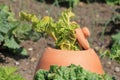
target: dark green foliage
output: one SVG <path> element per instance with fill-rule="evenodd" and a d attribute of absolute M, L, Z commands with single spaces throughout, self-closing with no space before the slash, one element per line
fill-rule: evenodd
<path fill-rule="evenodd" d="M 117 61 L 119 64 L 120 62 L 120 31 L 118 27 L 120 26 L 115 26 L 113 27 L 118 30 L 115 31 L 118 32 L 111 36 L 112 38 L 112 44 L 110 50 L 111 51 L 107 50 L 106 51 L 105 50 L 104 55 L 106 55 L 110 57 L 110 59 Z M 106 26 L 105 26 L 107 29 L 107 25 L 110 24 L 111 21 L 114 25 L 115 24 L 119 25 L 120 23 L 120 15 L 114 15 L 115 16 L 112 16 L 110 20 L 109 19 Z M 113 31 L 113 30 L 112 29 L 112 31 Z"/>
<path fill-rule="evenodd" d="M 110 76 L 106 74 L 102 75 L 96 74 L 85 70 L 81 67 L 79 66 L 71 65 L 67 67 L 61 66 L 59 67 L 55 65 L 53 66 L 51 66 L 49 71 L 43 70 L 42 69 L 38 71 L 37 72 L 35 76 L 34 80 L 112 80 L 112 76 L 111 78 Z"/>
<path fill-rule="evenodd" d="M 117 34 L 112 36 L 112 38 L 114 42 L 112 46 L 111 51 L 110 58 L 114 60 L 115 60 L 120 63 L 120 32 L 118 33 Z"/>
<path fill-rule="evenodd" d="M 104 57 L 106 55 L 110 57 L 110 59 L 117 61 L 119 64 L 120 62 L 120 31 L 119 33 L 112 36 L 113 43 L 111 49 L 110 47 L 110 51 L 108 50 L 107 50 L 103 53 Z"/>
<path fill-rule="evenodd" d="M 78 6 L 79 0 L 55 0 L 57 5 L 58 2 L 58 4 L 64 2 L 68 2 L 70 8 L 71 7 L 75 7 L 77 4 Z"/>
<path fill-rule="evenodd" d="M 36 32 L 37 31 L 33 30 L 32 25 L 28 24 L 30 23 L 24 22 L 19 22 L 18 24 L 19 26 L 14 29 L 13 33 L 14 37 L 16 37 L 19 42 L 26 41 L 24 40 L 29 40 L 36 41 L 40 39 L 41 36 L 42 38 L 42 33 Z"/>
<path fill-rule="evenodd" d="M 27 55 L 27 51 L 22 47 L 18 44 L 20 43 L 15 39 L 17 39 L 14 35 L 13 33 L 16 28 L 19 27 L 19 22 L 15 20 L 17 19 L 14 18 L 14 15 L 11 11 L 8 6 L 2 5 L 0 5 L 0 39 L 1 47 L 0 48 L 5 48 L 3 49 L 7 48 L 13 52 L 14 53 L 18 53 L 18 52 L 23 55 Z"/>
<path fill-rule="evenodd" d="M 78 6 L 78 4 L 80 0 L 37 0 L 41 2 L 52 3 L 53 5 L 60 6 L 71 7 L 75 7 L 77 4 Z"/>
<path fill-rule="evenodd" d="M 107 4 L 112 5 L 116 5 L 116 4 L 120 5 L 120 0 L 105 0 Z"/>

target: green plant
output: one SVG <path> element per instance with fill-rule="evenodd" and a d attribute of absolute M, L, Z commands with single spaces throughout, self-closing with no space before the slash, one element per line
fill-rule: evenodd
<path fill-rule="evenodd" d="M 68 3 L 68 7 L 75 7 L 77 4 L 78 6 L 79 0 L 51 0 L 53 1 L 53 5 L 59 6 L 60 2 L 61 3 L 67 2 Z M 45 0 L 44 0 L 40 0 L 38 1 L 45 2 Z"/>
<path fill-rule="evenodd" d="M 71 20 L 69 19 L 75 15 L 72 13 L 70 9 L 69 9 L 65 11 L 61 14 L 61 15 L 58 21 L 54 21 L 51 17 L 47 16 L 41 19 L 38 19 L 35 15 L 31 14 L 28 14 L 24 12 L 21 12 L 21 19 L 23 20 L 27 20 L 28 22 L 32 22 L 32 26 L 35 31 L 41 32 L 44 33 L 42 32 L 46 33 L 54 39 L 56 44 L 56 48 L 71 50 L 78 50 L 80 49 L 76 40 L 75 31 L 75 29 L 79 27 L 79 25 L 77 23 L 69 21 Z"/>
<path fill-rule="evenodd" d="M 16 73 L 17 68 L 13 67 L 1 66 L 0 67 L 0 80 L 25 80 L 22 76 Z"/>
<path fill-rule="evenodd" d="M 109 19 L 105 22 L 101 36 L 101 40 L 102 38 L 103 40 L 104 36 L 105 31 L 110 23 L 119 24 L 120 22 L 120 15 L 118 14 L 119 15 L 114 15 Z"/>
<path fill-rule="evenodd" d="M 59 5 L 59 3 L 66 2 L 70 3 L 69 4 L 69 7 L 75 7 L 79 2 L 79 0 L 55 0 L 54 4 L 55 3 Z"/>
<path fill-rule="evenodd" d="M 19 27 L 19 22 L 14 18 L 14 14 L 12 12 L 9 7 L 3 4 L 1 5 L 0 6 L 0 48 L 3 49 L 8 49 L 14 53 L 19 53 L 23 55 L 27 55 L 27 51 L 21 46 L 19 45 L 19 41 L 14 35 L 14 33 L 13 33 L 16 28 Z"/>
<path fill-rule="evenodd" d="M 35 77 L 34 80 L 112 80 L 112 77 L 108 76 L 110 75 L 105 74 L 101 75 L 94 73 L 92 73 L 88 71 L 83 69 L 82 67 L 78 66 L 72 64 L 72 65 L 66 67 L 62 66 L 59 67 L 55 65 L 51 66 L 49 71 L 40 69 L 41 70 L 38 70 L 36 74 L 35 73 Z"/>
<path fill-rule="evenodd" d="M 119 64 L 120 62 L 120 41 L 118 41 L 114 42 L 114 44 L 112 46 L 111 51 L 110 58 L 117 61 Z M 120 37 L 120 34 L 119 35 Z"/>
<path fill-rule="evenodd" d="M 116 5 L 116 4 L 120 5 L 120 0 L 105 0 L 108 5 Z"/>
<path fill-rule="evenodd" d="M 114 35 L 112 35 L 112 39 L 113 43 L 111 48 L 109 52 L 109 50 L 106 50 L 104 53 L 104 57 L 106 55 L 110 57 L 110 59 L 117 61 L 119 64 L 120 62 L 120 32 Z"/>
<path fill-rule="evenodd" d="M 103 55 L 105 56 L 106 55 L 110 57 L 110 59 L 115 60 L 119 63 L 120 63 L 120 30 L 117 30 L 119 31 L 115 34 L 111 36 L 112 40 L 112 45 L 110 49 L 111 50 L 106 50 Z M 105 27 L 104 32 L 108 24 L 110 24 L 110 22 L 111 22 L 115 24 L 119 24 L 120 22 L 120 15 L 116 15 L 112 16 L 112 18 L 110 20 L 109 19 Z M 116 26 L 115 25 L 115 27 L 116 27 Z"/>
<path fill-rule="evenodd" d="M 42 35 L 41 33 L 37 32 L 34 30 L 33 29 L 31 25 L 29 23 L 25 22 L 19 21 L 18 26 L 14 29 L 12 33 L 13 33 L 14 37 L 17 38 L 17 41 L 22 42 L 26 40 L 30 40 L 35 41 L 39 40 Z"/>

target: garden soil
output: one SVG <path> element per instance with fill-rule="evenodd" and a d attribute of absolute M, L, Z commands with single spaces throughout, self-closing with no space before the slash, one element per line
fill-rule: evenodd
<path fill-rule="evenodd" d="M 105 71 L 105 72 L 114 77 L 118 80 L 120 80 L 120 64 L 119 64 L 115 61 L 110 60 L 108 57 L 103 57 L 105 58 L 100 57 L 100 54 L 101 50 L 109 49 L 108 48 L 109 44 L 111 43 L 111 39 L 110 35 L 112 34 L 111 32 L 112 27 L 117 27 L 113 25 L 108 26 L 105 32 L 106 34 L 101 39 L 101 34 L 104 28 L 104 23 L 108 20 L 110 19 L 113 14 L 119 14 L 120 8 L 120 6 L 110 6 L 103 3 L 90 3 L 88 4 L 81 2 L 77 6 L 73 8 L 73 12 L 74 12 L 76 16 L 75 15 L 74 19 L 80 26 L 81 27 L 87 26 L 90 29 L 91 35 L 88 39 L 92 48 L 95 49 L 96 52 L 100 58 L 102 64 Z M 23 46 L 27 49 L 29 57 L 24 57 L 18 56 L 6 51 L 1 51 L 0 54 L 0 66 L 15 66 L 18 68 L 17 72 L 21 74 L 26 80 L 33 80 L 34 75 L 36 67 L 40 58 L 46 47 L 50 46 L 54 46 L 54 41 L 50 38 L 41 37 L 38 41 L 34 42 L 30 40 L 25 41 L 22 43 L 20 44 Z M 41 3 L 37 1 L 33 0 L 0 0 L 0 4 L 4 3 L 5 4 L 9 5 L 14 13 L 15 13 L 16 18 L 20 18 L 18 16 L 20 10 L 35 14 L 39 17 L 42 17 L 47 15 L 52 17 L 56 20 L 62 11 L 66 9 L 66 7 L 59 6 L 55 6 L 51 4 Z"/>

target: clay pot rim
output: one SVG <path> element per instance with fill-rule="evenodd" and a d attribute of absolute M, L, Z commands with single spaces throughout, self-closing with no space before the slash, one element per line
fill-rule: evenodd
<path fill-rule="evenodd" d="M 65 50 L 54 48 L 53 48 L 49 46 L 47 47 L 46 47 L 44 51 L 53 49 L 54 50 L 60 51 L 71 52 L 83 52 L 83 53 L 87 51 L 91 50 L 95 51 L 93 50 L 95 49 L 91 48 L 80 50 Z"/>

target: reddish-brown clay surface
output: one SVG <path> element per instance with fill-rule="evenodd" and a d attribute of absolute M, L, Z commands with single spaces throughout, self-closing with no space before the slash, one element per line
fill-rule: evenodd
<path fill-rule="evenodd" d="M 82 30 L 83 33 L 85 37 L 86 38 L 90 37 L 90 33 L 91 34 L 88 28 L 87 27 L 83 27 Z"/>
<path fill-rule="evenodd" d="M 105 73 L 104 72 L 102 68 L 101 63 L 97 55 L 94 51 L 94 50 L 90 48 L 91 49 L 79 51 L 72 51 L 60 50 L 49 48 L 47 48 L 41 57 L 41 58 L 40 60 L 37 68 L 40 69 L 44 69 L 49 70 L 51 64 L 52 65 L 65 66 L 69 66 L 71 64 L 79 65 L 85 69 L 95 73 L 101 74 Z"/>
<path fill-rule="evenodd" d="M 86 37 L 85 39 L 85 36 L 81 29 L 82 28 L 78 28 L 74 31 L 76 32 L 76 37 L 80 46 L 81 47 L 86 50 L 90 48 L 89 43 L 87 39 Z"/>

